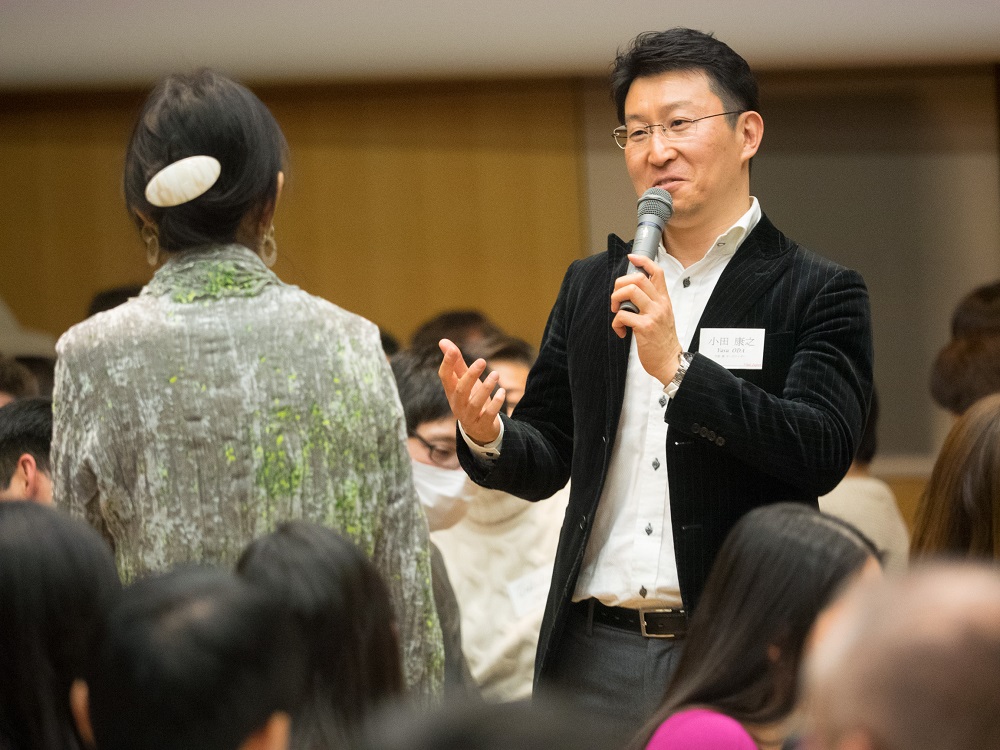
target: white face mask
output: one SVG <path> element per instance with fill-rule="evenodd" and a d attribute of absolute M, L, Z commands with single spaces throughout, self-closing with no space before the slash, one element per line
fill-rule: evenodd
<path fill-rule="evenodd" d="M 412 460 L 414 486 L 426 514 L 430 530 L 435 531 L 451 527 L 463 518 L 468 508 L 468 503 L 472 498 L 477 488 L 462 469 L 452 470 Z"/>

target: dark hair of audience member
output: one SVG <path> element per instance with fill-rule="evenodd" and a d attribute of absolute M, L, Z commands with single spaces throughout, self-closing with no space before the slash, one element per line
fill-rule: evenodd
<path fill-rule="evenodd" d="M 412 335 L 409 348 L 417 350 L 436 347 L 442 338 L 447 338 L 463 350 L 475 343 L 486 338 L 503 334 L 502 330 L 482 312 L 477 310 L 451 310 L 439 314 L 421 324 Z"/>
<path fill-rule="evenodd" d="M 28 367 L 13 358 L 0 354 L 0 393 L 6 394 L 15 399 L 39 396 L 39 386 L 37 380 Z"/>
<path fill-rule="evenodd" d="M 390 364 L 396 383 L 405 418 L 407 434 L 412 435 L 419 425 L 454 416 L 438 374 L 442 355 L 436 344 L 429 348 L 402 350 L 391 357 Z"/>
<path fill-rule="evenodd" d="M 311 672 L 305 697 L 293 718 L 291 747 L 300 749 L 332 747 L 355 735 L 375 708 L 401 696 L 404 690 L 398 632 L 387 587 L 368 558 L 354 544 L 331 529 L 300 521 L 282 523 L 276 531 L 251 543 L 238 561 L 237 572 L 244 578 L 279 595 L 301 629 Z"/>
<path fill-rule="evenodd" d="M 972 335 L 952 339 L 938 354 L 932 367 L 930 382 L 931 395 L 936 403 L 956 416 L 962 414 L 975 402 L 988 395 L 1000 392 L 1000 334 Z"/>
<path fill-rule="evenodd" d="M 747 62 L 727 45 L 710 34 L 686 28 L 673 28 L 662 32 L 646 32 L 635 37 L 627 49 L 619 52 L 613 64 L 611 78 L 611 91 L 620 124 L 625 124 L 625 101 L 629 88 L 635 79 L 677 71 L 701 71 L 708 77 L 710 89 L 721 101 L 726 112 L 759 111 L 759 88 Z M 737 115 L 731 115 L 727 118 L 731 126 L 735 124 Z"/>
<path fill-rule="evenodd" d="M 966 296 L 958 305 L 952 317 L 952 337 L 957 338 L 990 335 L 1000 335 L 1000 280 L 990 284 L 979 287 Z"/>
<path fill-rule="evenodd" d="M 530 368 L 535 363 L 535 351 L 529 343 L 521 339 L 504 334 L 489 337 L 469 346 L 468 350 L 463 352 L 468 362 L 481 358 L 489 362 L 497 361 L 514 362 Z"/>
<path fill-rule="evenodd" d="M 401 345 L 396 337 L 384 329 L 380 329 L 380 338 L 384 354 L 389 358 L 401 350 Z"/>
<path fill-rule="evenodd" d="M 0 407 L 0 490 L 7 490 L 11 478 L 16 470 L 19 457 L 27 453 L 33 457 L 39 470 L 50 474 L 50 455 L 53 427 L 52 403 L 50 399 L 38 398 L 26 398 Z"/>
<path fill-rule="evenodd" d="M 223 570 L 183 566 L 168 573 L 142 579 L 130 586 L 110 614 L 105 638 L 89 685 L 89 712 L 96 746 L 102 750 L 234 750 L 279 712 L 293 713 L 304 683 L 305 663 L 300 641 L 288 615 L 277 598 Z"/>
<path fill-rule="evenodd" d="M 930 379 L 931 394 L 937 404 L 956 415 L 961 415 L 975 402 L 990 394 L 1000 392 L 1000 281 L 976 289 L 961 301 L 954 312 L 952 322 L 952 338 L 939 352 L 932 367 Z"/>
<path fill-rule="evenodd" d="M 363 742 L 357 746 L 359 750 L 615 750 L 621 746 L 619 732 L 616 726 L 569 703 L 556 702 L 537 696 L 530 701 L 495 703 L 477 701 L 453 702 L 438 710 L 418 713 L 400 707 L 384 712 L 370 724 Z"/>
<path fill-rule="evenodd" d="M 0 502 L 0 747 L 11 750 L 75 750 L 83 746 L 72 718 L 69 691 L 74 680 L 85 676 L 103 630 L 105 619 L 121 588 L 111 550 L 97 532 L 83 522 L 66 516 L 52 507 L 21 501 Z"/>
<path fill-rule="evenodd" d="M 283 171 L 288 147 L 282 133 L 267 107 L 247 88 L 213 70 L 205 69 L 189 74 L 171 74 L 160 81 L 146 100 L 133 131 L 125 157 L 124 190 L 128 210 L 138 227 L 143 227 L 139 212 L 157 226 L 160 249 L 174 251 L 205 245 L 233 243 L 245 217 L 256 223 L 267 208 L 276 202 L 278 173 Z M 178 206 L 161 208 L 146 201 L 145 186 L 158 171 L 182 158 L 203 154 L 219 160 L 222 171 L 216 183 L 205 194 Z"/>
<path fill-rule="evenodd" d="M 130 299 L 139 295 L 144 288 L 140 285 L 122 285 L 97 292 L 92 298 L 87 311 L 87 317 L 116 308 Z"/>
<path fill-rule="evenodd" d="M 911 560 L 934 555 L 956 556 L 1000 560 L 1000 393 L 977 401 L 956 421 L 946 438 L 916 511 L 911 546 Z"/>
<path fill-rule="evenodd" d="M 767 725 L 780 721 L 793 710 L 797 697 L 798 673 L 806 639 L 816 618 L 842 585 L 879 553 L 871 541 L 848 523 L 801 504 L 781 503 L 753 509 L 736 524 L 720 549 L 691 622 L 678 668 L 665 694 L 664 703 L 636 741 L 643 748 L 657 727 L 673 713 L 688 707 L 708 707 L 748 725 Z"/>
<path fill-rule="evenodd" d="M 55 357 L 21 355 L 16 357 L 17 361 L 29 370 L 35 379 L 38 389 L 37 395 L 48 398 L 52 397 L 54 387 Z"/>

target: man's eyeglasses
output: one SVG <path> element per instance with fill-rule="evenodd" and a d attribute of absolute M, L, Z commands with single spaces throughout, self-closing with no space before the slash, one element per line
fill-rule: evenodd
<path fill-rule="evenodd" d="M 456 469 L 460 468 L 460 464 L 455 446 L 444 447 L 435 445 L 429 442 L 420 435 L 414 431 L 409 435 L 418 441 L 423 447 L 427 449 L 431 462 L 442 468 L 452 469 Z"/>
<path fill-rule="evenodd" d="M 628 146 L 636 147 L 648 145 L 651 141 L 653 133 L 657 128 L 668 141 L 676 141 L 689 139 L 695 136 L 697 132 L 697 123 L 703 120 L 721 116 L 742 114 L 743 111 L 729 111 L 693 119 L 681 118 L 675 118 L 666 123 L 639 125 L 620 126 L 613 131 L 615 140 L 619 147 L 624 149 Z"/>

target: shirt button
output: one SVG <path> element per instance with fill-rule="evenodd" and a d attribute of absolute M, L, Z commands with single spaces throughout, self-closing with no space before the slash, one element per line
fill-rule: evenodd
<path fill-rule="evenodd" d="M 581 517 L 581 518 L 579 526 L 582 531 L 586 528 L 587 520 L 587 516 L 585 515 Z"/>
<path fill-rule="evenodd" d="M 659 462 L 658 458 L 654 458 L 652 462 L 652 468 L 657 471 L 660 466 L 660 462 Z"/>
<path fill-rule="evenodd" d="M 716 437 L 716 436 L 715 432 L 710 430 L 707 435 L 707 437 L 710 441 L 714 441 Z"/>
<path fill-rule="evenodd" d="M 661 395 L 659 399 L 659 404 L 662 408 L 663 407 L 665 406 L 667 402 L 667 398 L 665 395 Z"/>
<path fill-rule="evenodd" d="M 724 446 L 726 441 L 723 437 L 719 436 L 716 440 L 716 445 L 720 447 Z"/>
<path fill-rule="evenodd" d="M 645 528 L 645 532 L 647 536 L 651 535 L 653 531 L 653 526 L 649 523 L 648 523 Z"/>
<path fill-rule="evenodd" d="M 700 427 L 699 423 L 694 423 L 692 426 L 692 432 L 695 433 L 699 433 Z"/>
<path fill-rule="evenodd" d="M 684 288 L 688 288 L 690 286 L 691 280 L 690 282 L 690 277 L 685 277 L 682 282 L 682 284 Z"/>
<path fill-rule="evenodd" d="M 644 598 L 647 596 L 647 589 L 643 586 L 642 586 L 639 591 L 640 596 Z"/>
<path fill-rule="evenodd" d="M 709 430 L 705 427 L 701 427 L 699 431 L 699 435 L 707 438 Z"/>

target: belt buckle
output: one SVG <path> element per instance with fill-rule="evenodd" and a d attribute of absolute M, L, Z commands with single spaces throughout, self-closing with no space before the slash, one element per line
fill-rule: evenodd
<path fill-rule="evenodd" d="M 647 632 L 646 621 L 646 615 L 651 613 L 654 614 L 665 614 L 682 613 L 684 609 L 670 608 L 652 608 L 648 609 L 639 609 L 640 628 L 642 636 L 649 638 L 659 638 L 672 639 L 676 638 L 676 633 L 664 633 L 660 634 Z"/>

